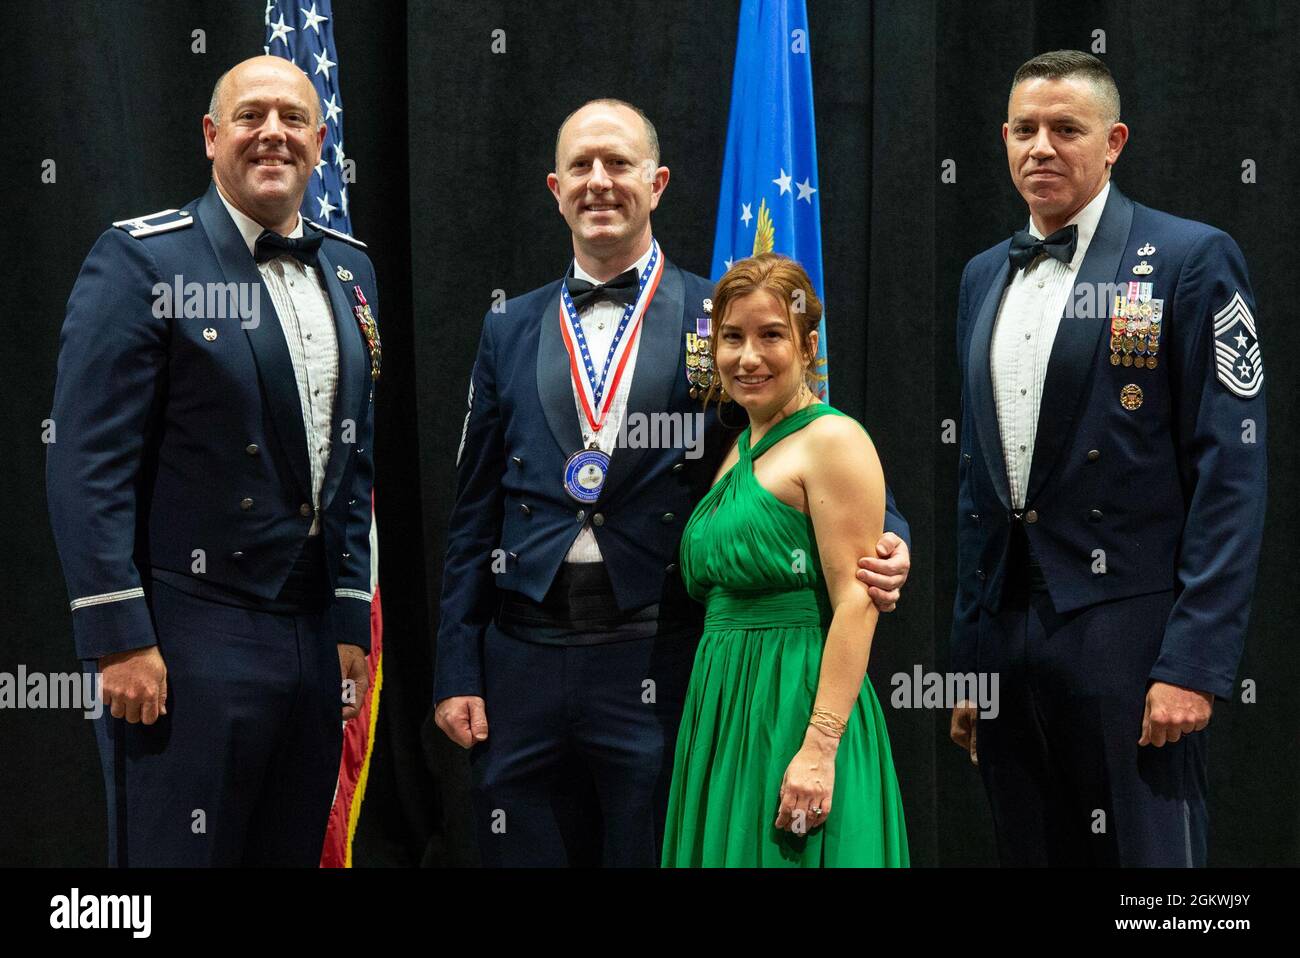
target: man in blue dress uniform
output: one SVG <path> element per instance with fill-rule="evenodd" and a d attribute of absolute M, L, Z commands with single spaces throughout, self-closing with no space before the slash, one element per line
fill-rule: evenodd
<path fill-rule="evenodd" d="M 62 334 L 47 469 L 49 513 L 69 589 L 77 654 L 101 674 L 106 710 L 95 728 L 108 792 L 110 862 L 121 865 L 316 865 L 339 768 L 342 719 L 353 716 L 365 691 L 372 573 L 370 556 L 373 392 L 379 357 L 374 271 L 357 240 L 303 221 L 298 211 L 325 136 L 317 94 L 297 66 L 275 56 L 239 63 L 218 81 L 203 127 L 214 179 L 206 195 L 183 208 L 118 222 L 97 240 L 72 291 Z"/>
<path fill-rule="evenodd" d="M 707 341 L 712 284 L 669 263 L 651 233 L 650 218 L 668 183 L 653 125 L 640 110 L 618 100 L 595 100 L 575 111 L 560 128 L 549 186 L 571 230 L 575 260 L 568 276 L 515 299 L 485 317 L 458 459 L 458 497 L 450 519 L 440 614 L 435 681 L 436 722 L 453 741 L 472 750 L 474 813 L 482 859 L 487 865 L 658 865 L 676 733 L 703 612 L 685 593 L 676 562 L 681 533 L 692 509 L 709 486 L 743 416 L 703 410 L 697 396 L 712 370 Z M 907 571 L 906 525 L 891 504 L 886 533 L 860 576 L 882 609 L 892 608 Z"/>
<path fill-rule="evenodd" d="M 1254 589 L 1266 494 L 1265 400 L 1254 302 L 1242 253 L 1230 237 L 1214 228 L 1144 207 L 1122 195 L 1109 176 L 1129 135 L 1119 118 L 1119 94 L 1107 68 L 1090 54 L 1059 50 L 1030 60 L 1014 75 L 1004 136 L 1012 178 L 1030 208 L 1030 227 L 970 260 L 962 277 L 958 322 L 963 408 L 959 508 L 958 584 L 952 641 L 953 669 L 999 673 L 1001 695 L 996 717 L 984 717 L 963 704 L 952 715 L 952 736 L 978 764 L 989 796 L 1001 861 L 1013 865 L 1203 865 L 1206 858 L 1206 739 L 1214 700 L 1231 696 Z"/>

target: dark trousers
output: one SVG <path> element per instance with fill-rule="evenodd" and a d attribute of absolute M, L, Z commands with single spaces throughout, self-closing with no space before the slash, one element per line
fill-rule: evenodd
<path fill-rule="evenodd" d="M 167 669 L 167 714 L 150 727 L 112 718 L 106 708 L 95 726 L 108 795 L 110 864 L 121 866 L 317 866 L 337 777 L 341 746 L 340 673 L 336 643 L 321 628 L 321 615 L 274 613 L 227 605 L 184 593 L 155 579 L 149 598 L 159 647 Z"/>
<path fill-rule="evenodd" d="M 977 747 L 980 769 L 992 809 L 1000 860 L 1006 866 L 1204 866 L 1207 846 L 1206 751 L 1208 729 L 1186 735 L 1174 744 L 1138 746 L 1150 670 L 1157 658 L 1174 593 L 1163 592 L 1109 602 L 1064 615 L 1056 614 L 1046 590 L 1035 586 L 1031 560 L 1023 543 L 1013 549 L 1014 567 L 1001 610 L 995 615 L 981 610 L 979 670 L 999 673 L 999 715 L 977 721 Z"/>
<path fill-rule="evenodd" d="M 588 631 L 543 624 L 544 610 L 531 623 L 512 615 L 487 627 L 483 655 L 489 738 L 472 748 L 473 808 L 482 862 L 486 866 L 657 866 L 660 859 L 677 732 L 699 630 L 686 625 L 664 628 L 645 623 L 580 622 Z M 598 604 L 611 609 L 612 593 Z"/>

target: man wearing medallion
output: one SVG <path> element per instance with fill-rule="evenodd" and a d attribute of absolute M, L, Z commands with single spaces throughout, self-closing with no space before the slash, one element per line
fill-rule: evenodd
<path fill-rule="evenodd" d="M 713 408 L 705 416 L 703 455 L 617 443 L 620 431 L 632 415 L 696 416 L 703 364 L 696 336 L 707 336 L 710 282 L 672 265 L 651 233 L 650 218 L 669 181 L 653 126 L 643 112 L 620 100 L 592 100 L 567 117 L 557 134 L 555 170 L 546 181 L 573 235 L 573 266 L 566 277 L 508 302 L 503 312 L 487 314 L 471 379 L 469 405 L 458 457 L 458 492 L 449 527 L 438 636 L 435 685 L 436 723 L 454 741 L 471 750 L 474 816 L 482 860 L 487 865 L 593 864 L 653 866 L 658 863 L 676 732 L 702 615 L 685 593 L 676 564 L 682 526 L 706 489 L 733 436 Z M 892 509 L 886 532 L 861 577 L 882 609 L 892 609 L 908 568 L 905 521 Z"/>
<path fill-rule="evenodd" d="M 206 195 L 184 207 L 113 224 L 92 248 L 72 292 L 63 328 L 52 417 L 58 430 L 47 461 L 48 509 L 69 589 L 78 655 L 101 674 L 106 711 L 95 726 L 108 795 L 110 863 L 127 866 L 317 865 L 338 772 L 342 719 L 352 718 L 366 690 L 372 569 L 370 551 L 374 382 L 380 370 L 374 270 L 359 241 L 303 220 L 299 210 L 325 136 L 318 96 L 300 68 L 269 55 L 240 63 L 218 79 L 203 127 L 213 178 Z"/>
<path fill-rule="evenodd" d="M 1266 484 L 1265 405 L 1253 300 L 1242 252 L 1225 232 L 1133 203 L 1110 180 L 1130 131 L 1119 119 L 1119 94 L 1105 64 L 1086 53 L 1059 51 L 1032 58 L 1015 73 L 1003 135 L 1013 181 L 1030 209 L 1028 228 L 970 260 L 962 277 L 957 324 L 963 407 L 959 477 L 958 587 L 951 644 L 954 671 L 999 673 L 1001 695 L 997 717 L 980 717 L 964 703 L 953 711 L 951 735 L 979 766 L 991 804 L 1000 858 L 1005 865 L 1198 866 L 1206 863 L 1206 743 L 1214 699 L 1230 697 L 1244 641 L 1263 528 Z"/>

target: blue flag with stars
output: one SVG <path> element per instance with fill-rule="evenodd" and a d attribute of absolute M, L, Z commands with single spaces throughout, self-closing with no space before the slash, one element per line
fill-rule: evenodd
<path fill-rule="evenodd" d="M 711 274 L 715 282 L 737 260 L 762 252 L 777 252 L 797 260 L 807 272 L 819 299 L 824 300 L 815 126 L 806 0 L 743 0 L 740 16 L 729 119 Z M 828 399 L 825 316 L 819 328 L 818 368 L 821 398 Z"/>
<path fill-rule="evenodd" d="M 351 236 L 347 183 L 352 180 L 351 167 L 345 157 L 336 49 L 333 36 L 331 0 L 267 0 L 265 13 L 266 33 L 265 52 L 290 60 L 305 72 L 319 95 L 322 113 L 327 129 L 320 160 L 309 183 L 301 210 L 303 217 Z"/>

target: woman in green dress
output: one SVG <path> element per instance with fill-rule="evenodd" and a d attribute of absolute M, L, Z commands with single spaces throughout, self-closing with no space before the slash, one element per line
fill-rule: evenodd
<path fill-rule="evenodd" d="M 882 534 L 885 480 L 872 442 L 857 422 L 818 400 L 809 387 L 822 308 L 804 271 L 795 261 L 769 253 L 738 262 L 721 278 L 714 295 L 712 345 L 721 387 L 748 415 L 750 424 L 723 462 L 716 483 L 694 511 L 681 544 L 681 570 L 691 595 L 706 604 L 705 628 L 696 655 L 676 747 L 663 854 L 664 866 L 908 866 L 909 857 L 901 802 L 881 707 L 865 674 L 878 613 L 865 587 L 855 579 L 856 561 Z"/>

